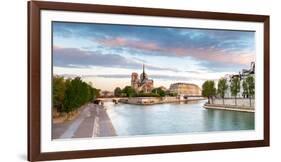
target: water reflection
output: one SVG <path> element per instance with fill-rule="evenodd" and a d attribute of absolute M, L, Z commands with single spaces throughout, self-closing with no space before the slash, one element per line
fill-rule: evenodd
<path fill-rule="evenodd" d="M 122 136 L 133 135 L 165 134 L 184 133 L 198 132 L 219 131 L 242 130 L 250 130 L 254 129 L 254 113 L 239 112 L 219 110 L 207 110 L 201 107 L 205 101 L 192 101 L 185 103 L 174 103 L 154 105 L 149 105 L 145 106 L 139 105 L 119 104 L 115 105 L 111 103 L 105 104 L 108 113 L 116 130 L 118 135 Z"/>

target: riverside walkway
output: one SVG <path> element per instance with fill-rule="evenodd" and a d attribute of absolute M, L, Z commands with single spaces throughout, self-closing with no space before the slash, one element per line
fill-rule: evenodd
<path fill-rule="evenodd" d="M 91 103 L 89 103 L 83 107 L 80 113 L 75 119 L 61 123 L 53 123 L 52 128 L 52 138 L 55 139 L 79 138 L 88 138 L 99 137 L 112 136 L 116 136 L 116 133 L 114 128 L 109 117 L 108 116 L 106 111 L 102 106 Z"/>

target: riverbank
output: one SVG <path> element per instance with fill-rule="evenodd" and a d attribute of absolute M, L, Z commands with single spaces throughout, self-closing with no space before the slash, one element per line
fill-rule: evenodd
<path fill-rule="evenodd" d="M 193 97 L 191 96 L 185 99 L 176 97 L 136 97 L 125 99 L 120 99 L 119 102 L 122 103 L 126 104 L 141 105 L 150 105 L 161 104 L 172 103 L 181 102 L 196 101 L 205 100 L 205 98 L 203 97 L 199 97 L 195 96 Z"/>
<path fill-rule="evenodd" d="M 63 112 L 58 112 L 54 110 L 56 109 L 51 110 L 53 111 L 52 114 L 52 123 L 58 124 L 60 123 L 64 123 L 68 121 L 71 121 L 77 118 L 82 111 L 87 107 L 88 103 L 80 107 L 76 110 L 72 112 L 67 113 Z"/>
<path fill-rule="evenodd" d="M 112 123 L 106 111 L 107 110 L 102 107 L 104 106 L 93 104 L 94 103 L 89 103 L 81 110 L 75 119 L 69 120 L 63 121 L 65 122 L 57 123 L 53 122 L 52 125 L 52 138 L 55 139 L 78 138 L 89 138 L 98 137 L 115 136 L 117 135 Z"/>
<path fill-rule="evenodd" d="M 223 110 L 236 111 L 245 112 L 249 112 L 253 113 L 255 112 L 254 108 L 250 107 L 245 107 L 228 105 L 224 105 L 208 104 L 204 104 L 203 107 L 207 109 L 212 109 Z"/>
<path fill-rule="evenodd" d="M 209 104 L 205 103 L 203 107 L 207 109 L 211 109 L 228 110 L 233 111 L 250 112 L 255 112 L 255 99 L 251 99 L 251 100 L 247 98 L 223 98 L 225 99 L 219 98 L 215 98 L 211 99 Z"/>

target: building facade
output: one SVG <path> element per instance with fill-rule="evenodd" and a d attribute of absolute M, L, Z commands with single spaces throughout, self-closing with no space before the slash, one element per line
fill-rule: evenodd
<path fill-rule="evenodd" d="M 239 98 L 248 98 L 248 96 L 243 95 L 243 82 L 247 77 L 252 76 L 255 80 L 255 62 L 251 62 L 250 68 L 248 69 L 242 69 L 242 71 L 237 74 L 230 75 L 230 74 L 225 75 L 223 78 L 226 79 L 228 87 L 228 88 L 225 94 L 225 98 L 229 98 L 234 97 L 231 95 L 231 91 L 230 89 L 231 83 L 233 78 L 238 77 L 240 81 L 240 90 L 236 97 Z"/>
<path fill-rule="evenodd" d="M 148 78 L 148 76 L 145 72 L 145 65 L 143 65 L 143 71 L 140 76 L 140 78 L 138 77 L 138 73 L 134 72 L 131 75 L 131 84 L 132 88 L 134 88 L 136 92 L 150 93 L 153 89 L 153 80 Z"/>
<path fill-rule="evenodd" d="M 170 87 L 169 91 L 172 93 L 177 93 L 175 94 L 180 95 L 197 96 L 201 96 L 201 91 L 200 87 L 194 84 L 188 83 L 173 83 L 175 84 L 171 84 Z"/>

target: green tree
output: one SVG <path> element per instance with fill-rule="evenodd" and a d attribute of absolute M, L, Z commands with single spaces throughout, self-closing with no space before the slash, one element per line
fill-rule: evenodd
<path fill-rule="evenodd" d="M 246 82 L 248 86 L 248 94 L 250 101 L 250 107 L 251 105 L 251 98 L 255 96 L 255 82 L 254 77 L 250 76 L 246 78 Z"/>
<path fill-rule="evenodd" d="M 62 111 L 64 99 L 65 92 L 66 88 L 65 81 L 63 77 L 55 76 L 53 78 L 53 108 L 55 108 L 59 111 Z"/>
<path fill-rule="evenodd" d="M 95 89 L 97 88 L 90 87 L 91 96 L 91 100 L 94 100 L 100 96 L 100 89 Z"/>
<path fill-rule="evenodd" d="M 136 91 L 130 86 L 126 86 L 122 91 L 122 93 L 126 94 L 127 97 L 132 97 L 136 95 Z"/>
<path fill-rule="evenodd" d="M 99 96 L 100 90 L 92 87 L 92 83 L 87 83 L 81 80 L 81 78 L 77 77 L 73 79 L 66 79 L 66 81 L 63 77 L 55 76 L 53 78 L 53 107 L 59 109 L 59 111 L 67 112 L 67 113 L 75 110 L 80 107 L 84 104 L 94 99 Z"/>
<path fill-rule="evenodd" d="M 215 97 L 216 91 L 215 84 L 213 80 L 208 80 L 204 82 L 202 86 L 202 94 L 204 97 L 208 97 L 208 102 L 210 105 L 210 97 L 211 99 L 214 95 Z"/>
<path fill-rule="evenodd" d="M 122 95 L 122 91 L 120 87 L 116 87 L 114 91 L 114 95 L 117 97 L 120 97 Z"/>
<path fill-rule="evenodd" d="M 223 104 L 224 106 L 224 101 L 225 93 L 228 88 L 227 81 L 227 80 L 223 78 L 219 80 L 218 85 L 218 90 L 217 88 L 218 93 L 223 100 Z"/>
<path fill-rule="evenodd" d="M 97 98 L 100 96 L 100 91 L 102 90 L 94 88 L 93 88 L 96 99 Z"/>
<path fill-rule="evenodd" d="M 152 93 L 156 94 L 162 97 L 164 97 L 166 95 L 165 91 L 161 88 L 154 88 L 152 91 Z"/>
<path fill-rule="evenodd" d="M 234 77 L 231 82 L 231 87 L 230 85 L 231 91 L 231 95 L 235 97 L 235 105 L 237 105 L 237 99 L 236 101 L 237 95 L 240 91 L 240 81 L 239 77 Z"/>
<path fill-rule="evenodd" d="M 249 94 L 248 82 L 247 84 L 246 80 L 243 80 L 242 86 L 243 90 L 243 96 L 248 98 Z"/>
<path fill-rule="evenodd" d="M 69 81 L 68 79 L 66 82 L 66 88 L 64 98 L 64 104 L 63 111 L 67 112 L 67 113 L 75 110 L 83 105 L 88 102 L 94 99 L 97 95 L 96 89 L 92 88 L 93 87 L 80 79 L 82 78 L 77 77 Z"/>
<path fill-rule="evenodd" d="M 81 97 L 83 96 L 80 96 L 81 92 L 81 85 L 80 85 L 82 81 L 81 80 L 80 78 L 76 77 L 76 78 L 70 81 L 68 86 L 67 87 L 64 100 L 64 111 L 67 112 L 67 113 L 72 111 L 79 107 L 81 102 Z"/>

